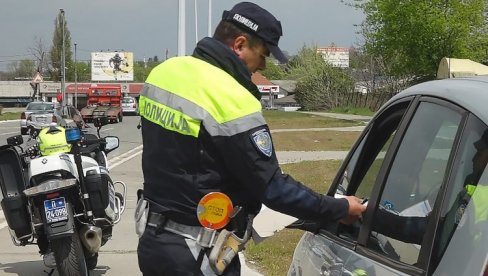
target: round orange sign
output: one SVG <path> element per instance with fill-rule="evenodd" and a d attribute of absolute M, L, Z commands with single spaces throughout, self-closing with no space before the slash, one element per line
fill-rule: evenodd
<path fill-rule="evenodd" d="M 197 208 L 197 213 L 198 219 L 201 225 L 208 228 L 215 229 L 220 229 L 226 226 L 230 219 L 230 215 L 233 209 L 232 202 L 228 196 L 223 193 L 219 192 L 211 192 L 203 197 L 200 201 Z"/>

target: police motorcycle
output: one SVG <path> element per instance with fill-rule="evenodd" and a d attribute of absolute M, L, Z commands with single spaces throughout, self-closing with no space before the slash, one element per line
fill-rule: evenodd
<path fill-rule="evenodd" d="M 88 275 L 88 271 L 96 267 L 99 249 L 111 238 L 113 226 L 120 221 L 124 209 L 127 187 L 122 181 L 113 182 L 109 176 L 106 154 L 119 147 L 119 139 L 113 135 L 100 138 L 100 128 L 108 123 L 107 118 L 97 118 L 94 122 L 98 135 L 86 133 L 77 127 L 65 129 L 54 125 L 32 133 L 37 136 L 33 145 L 25 145 L 21 134 L 7 139 L 7 145 L 0 146 L 0 186 L 3 196 L 1 204 L 14 245 L 21 246 L 37 244 L 44 259 L 45 265 L 51 268 L 56 267 L 60 275 Z M 116 187 L 123 192 L 116 192 Z"/>

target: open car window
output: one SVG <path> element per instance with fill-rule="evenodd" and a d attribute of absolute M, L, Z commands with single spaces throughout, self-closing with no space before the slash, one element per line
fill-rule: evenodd
<path fill-rule="evenodd" d="M 375 181 L 377 177 L 387 151 L 403 117 L 410 103 L 410 99 L 397 104 L 386 110 L 378 117 L 370 128 L 366 135 L 362 137 L 347 163 L 340 179 L 335 193 L 342 194 L 352 194 L 362 198 L 369 198 Z"/>
<path fill-rule="evenodd" d="M 392 162 L 379 202 L 379 208 L 376 212 L 372 224 L 373 230 L 370 235 L 368 247 L 390 258 L 412 265 L 417 264 L 421 247 L 433 207 L 440 187 L 446 175 L 446 170 L 455 139 L 462 117 L 460 113 L 447 107 L 428 102 L 421 102 L 417 109 L 401 142 L 395 157 Z"/>

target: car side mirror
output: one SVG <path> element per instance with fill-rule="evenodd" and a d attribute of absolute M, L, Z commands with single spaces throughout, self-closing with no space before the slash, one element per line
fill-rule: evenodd
<path fill-rule="evenodd" d="M 13 146 L 17 146 L 22 144 L 23 143 L 23 139 L 22 135 L 18 135 L 14 136 L 7 138 L 7 144 Z"/>
<path fill-rule="evenodd" d="M 96 117 L 94 120 L 94 126 L 98 128 L 99 127 L 101 127 L 108 124 L 108 118 L 105 116 L 101 116 L 103 117 Z"/>
<path fill-rule="evenodd" d="M 108 136 L 104 138 L 106 143 L 105 146 L 105 152 L 107 153 L 112 151 L 118 148 L 119 146 L 119 141 L 118 137 L 112 136 Z"/>

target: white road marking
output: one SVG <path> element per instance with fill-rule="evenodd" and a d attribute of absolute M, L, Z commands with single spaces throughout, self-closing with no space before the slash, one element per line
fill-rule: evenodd
<path fill-rule="evenodd" d="M 18 133 L 20 132 L 16 131 L 14 132 L 1 133 L 0 136 L 4 135 L 8 135 Z"/>
<path fill-rule="evenodd" d="M 100 130 L 100 132 L 103 132 L 115 129 L 113 128 L 108 128 Z"/>

